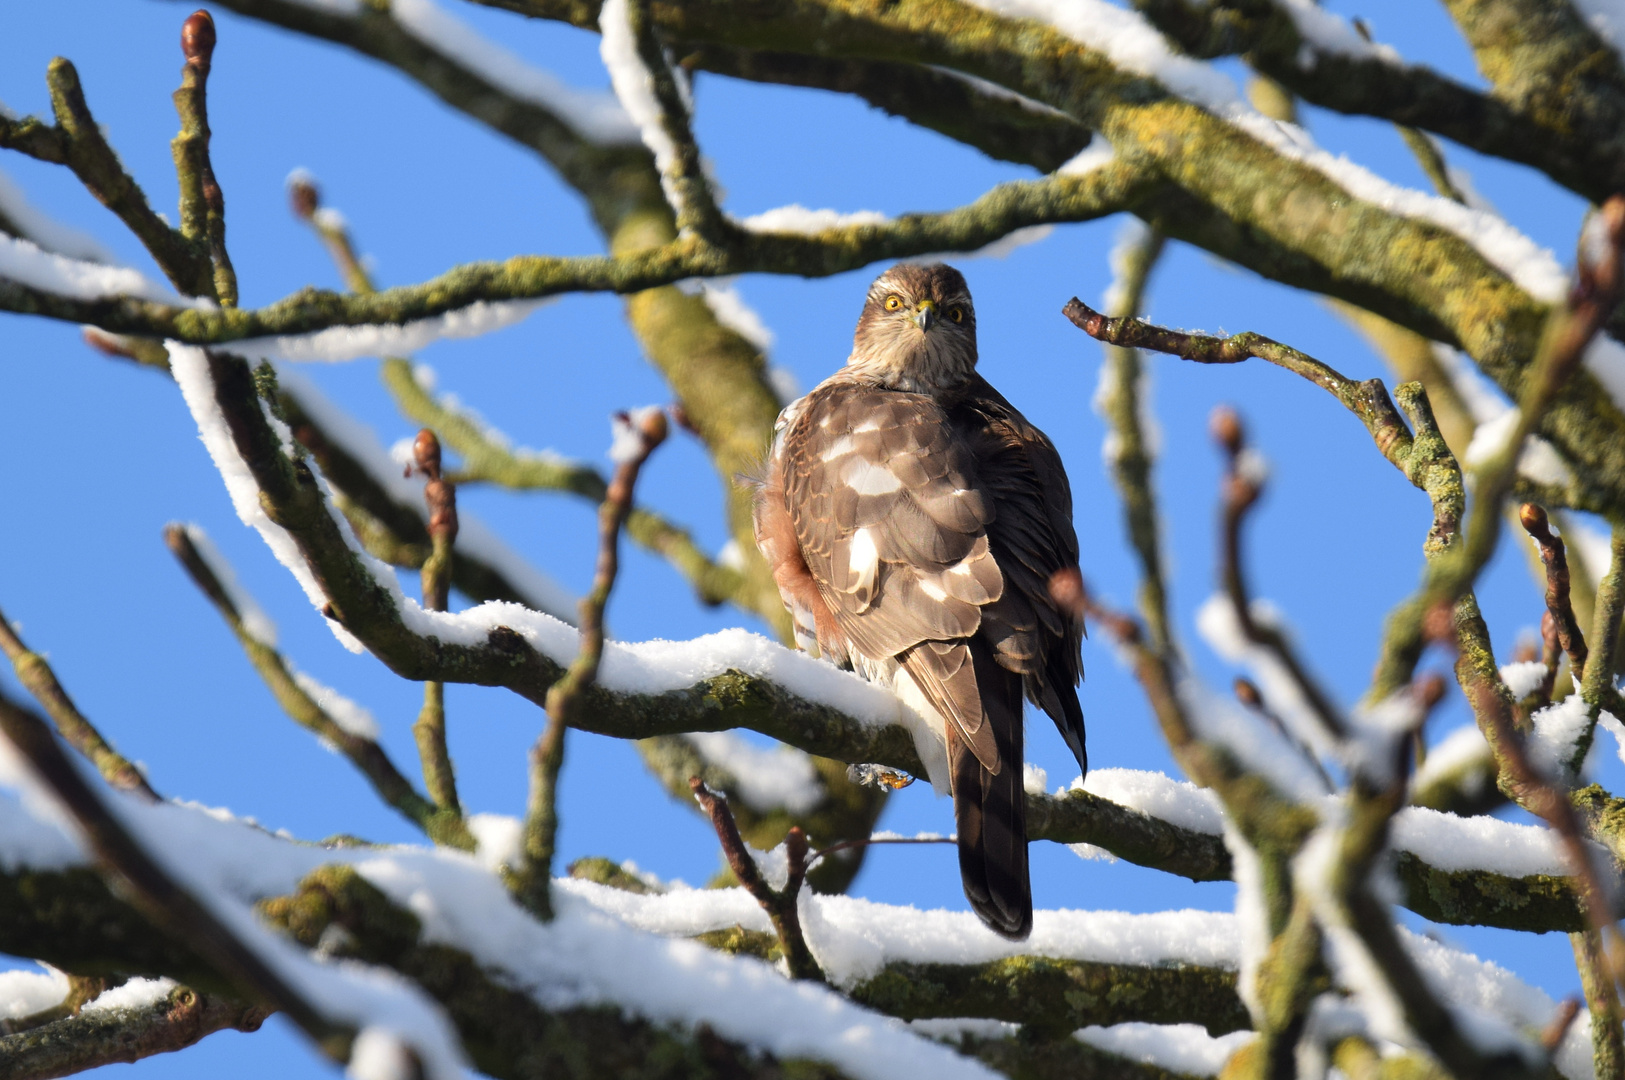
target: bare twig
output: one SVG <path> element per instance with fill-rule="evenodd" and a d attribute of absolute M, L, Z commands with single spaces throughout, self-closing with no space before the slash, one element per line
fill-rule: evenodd
<path fill-rule="evenodd" d="M 1597 1080 L 1620 1080 L 1625 1074 L 1625 1033 L 1621 1027 L 1620 1004 L 1604 939 L 1596 929 L 1589 929 L 1569 935 L 1583 992 L 1589 1008 L 1594 1069 Z"/>
<path fill-rule="evenodd" d="M 185 60 L 181 86 L 173 96 L 182 127 L 171 145 L 180 191 L 180 233 L 198 249 L 205 251 L 212 269 L 212 295 L 223 308 L 237 307 L 238 296 L 237 279 L 225 247 L 225 216 L 223 195 L 212 168 L 209 149 L 211 135 L 207 115 L 207 83 L 217 36 L 210 12 L 201 9 L 188 17 L 182 27 L 181 44 Z"/>
<path fill-rule="evenodd" d="M 807 945 L 801 928 L 797 903 L 808 866 L 808 843 L 805 833 L 797 826 L 790 830 L 785 841 L 788 863 L 788 879 L 783 889 L 774 889 L 765 882 L 755 861 L 741 837 L 725 799 L 710 791 L 698 777 L 692 777 L 689 783 L 695 797 L 712 821 L 728 863 L 735 877 L 769 915 L 780 941 L 792 978 L 823 982 L 824 975 Z"/>
<path fill-rule="evenodd" d="M 421 584 L 424 608 L 434 611 L 446 611 L 450 588 L 452 552 L 458 529 L 455 486 L 442 477 L 440 444 L 433 431 L 425 427 L 418 434 L 413 445 L 415 467 L 427 477 L 424 495 L 427 508 L 431 552 L 421 568 Z M 432 799 L 442 810 L 461 816 L 454 771 L 446 740 L 444 682 L 429 680 L 424 682 L 424 703 L 413 728 L 427 788 Z"/>
<path fill-rule="evenodd" d="M 108 783 L 119 789 L 134 792 L 149 801 L 159 801 L 159 797 L 140 770 L 111 746 L 94 726 L 78 709 L 43 656 L 28 649 L 4 613 L 0 610 L 0 648 L 11 661 L 18 679 L 45 709 L 63 738 L 94 765 Z"/>
<path fill-rule="evenodd" d="M 247 999 L 290 1017 L 332 1060 L 346 1062 L 356 1032 L 327 1018 L 203 903 L 186 891 L 136 840 L 75 769 L 54 740 L 45 722 L 30 711 L 0 696 L 0 729 L 38 777 L 75 819 L 97 861 L 119 880 L 147 917 L 192 948 Z"/>
<path fill-rule="evenodd" d="M 679 233 L 690 232 L 710 245 L 727 246 L 738 231 L 720 211 L 703 170 L 701 155 L 690 124 L 689 109 L 675 72 L 667 61 L 664 47 L 650 13 L 648 0 L 624 0 L 628 25 L 638 57 L 649 76 L 649 85 L 659 109 L 658 123 L 669 146 L 664 153 L 655 151 L 664 187 L 671 202 Z"/>
<path fill-rule="evenodd" d="M 1173 639 L 1167 616 L 1166 584 L 1159 544 L 1159 526 L 1148 432 L 1143 429 L 1143 381 L 1147 376 L 1138 350 L 1105 345 L 1101 408 L 1113 430 L 1110 466 L 1123 501 L 1128 534 L 1140 564 L 1140 606 L 1154 647 L 1164 651 L 1172 647 Z M 1165 237 L 1156 229 L 1148 229 L 1123 253 L 1116 287 L 1116 316 L 1134 316 L 1141 310 L 1148 281 L 1163 249 Z"/>
<path fill-rule="evenodd" d="M 631 446 L 619 456 L 617 468 L 599 512 L 599 545 L 593 585 L 580 604 L 580 648 L 574 661 L 545 696 L 548 725 L 530 754 L 531 781 L 523 839 L 523 866 L 513 874 L 513 886 L 523 902 L 542 919 L 551 919 L 550 875 L 557 828 L 556 787 L 563 759 L 565 732 L 576 721 L 585 691 L 595 683 L 604 643 L 603 614 L 618 573 L 620 533 L 629 512 L 638 475 L 649 454 L 666 438 L 668 427 L 664 412 L 650 409 L 635 419 L 626 415 L 617 418 L 617 425 L 624 425 Z"/>
<path fill-rule="evenodd" d="M 1262 493 L 1263 478 L 1261 470 L 1251 467 L 1252 457 L 1246 442 L 1245 428 L 1236 412 L 1223 405 L 1213 411 L 1209 429 L 1226 454 L 1227 468 L 1222 484 L 1223 496 L 1220 535 L 1220 579 L 1242 632 L 1252 643 L 1269 651 L 1290 677 L 1325 732 L 1331 739 L 1340 739 L 1347 733 L 1347 724 L 1329 696 L 1310 675 L 1282 631 L 1256 618 L 1246 583 L 1241 548 L 1241 529 L 1247 515 Z"/>
<path fill-rule="evenodd" d="M 1569 587 L 1569 570 L 1564 541 L 1550 531 L 1546 511 L 1537 504 L 1526 503 L 1520 508 L 1519 519 L 1524 529 L 1537 544 L 1546 570 L 1545 600 L 1561 649 L 1568 654 L 1576 683 L 1583 681 L 1588 657 L 1586 641 L 1570 602 Z"/>
<path fill-rule="evenodd" d="M 32 116 L 15 121 L 0 116 L 0 146 L 18 150 L 39 160 L 66 165 L 93 196 L 115 213 L 141 242 L 177 290 L 189 296 L 213 296 L 212 268 L 206 251 L 169 224 L 149 204 L 141 188 L 125 170 L 89 108 L 75 66 L 59 56 L 48 65 L 47 82 L 56 124 L 49 127 Z"/>
<path fill-rule="evenodd" d="M 253 667 L 286 713 L 296 722 L 343 755 L 368 780 L 379 797 L 440 844 L 471 851 L 476 844 L 460 814 L 445 812 L 413 787 L 412 782 L 402 775 L 376 740 L 346 728 L 327 711 L 296 678 L 292 666 L 275 648 L 250 633 L 230 595 L 224 590 L 212 566 L 193 543 L 188 527 L 172 523 L 164 531 L 165 542 L 197 587 L 208 597 L 238 640 Z"/>

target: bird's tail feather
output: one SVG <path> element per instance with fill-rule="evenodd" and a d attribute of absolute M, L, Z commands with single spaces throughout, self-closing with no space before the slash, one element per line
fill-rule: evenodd
<path fill-rule="evenodd" d="M 988 650 L 973 642 L 971 649 L 986 723 L 994 730 L 1001 766 L 997 775 L 988 771 L 948 725 L 948 745 L 963 888 L 973 909 L 986 926 L 1008 939 L 1025 940 L 1032 927 L 1032 907 L 1025 818 L 1022 693 L 1020 677 L 999 667 Z"/>

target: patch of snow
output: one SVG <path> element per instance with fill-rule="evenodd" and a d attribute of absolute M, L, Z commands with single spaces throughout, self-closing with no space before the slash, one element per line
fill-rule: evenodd
<path fill-rule="evenodd" d="M 503 866 L 519 867 L 522 862 L 523 823 L 518 818 L 490 813 L 477 813 L 466 817 L 467 828 L 477 842 L 476 857 L 488 870 L 497 871 Z"/>
<path fill-rule="evenodd" d="M 1579 740 L 1591 729 L 1591 711 L 1579 693 L 1573 693 L 1560 701 L 1540 709 L 1533 715 L 1533 729 L 1528 744 L 1532 763 L 1548 777 L 1558 778 L 1568 774 L 1568 763 L 1574 755 Z"/>
<path fill-rule="evenodd" d="M 330 687 L 320 682 L 303 671 L 291 670 L 293 680 L 339 728 L 348 734 L 360 738 L 377 741 L 380 734 L 379 726 L 373 714 L 363 706 Z"/>
<path fill-rule="evenodd" d="M 1034 795 L 1043 796 L 1047 794 L 1048 780 L 1047 771 L 1041 767 L 1031 763 L 1024 763 L 1023 770 L 1023 788 L 1026 793 Z"/>
<path fill-rule="evenodd" d="M 1475 724 L 1466 724 L 1452 731 L 1435 745 L 1429 748 L 1424 763 L 1413 777 L 1412 790 L 1420 790 L 1474 762 L 1493 762 L 1493 755 L 1482 734 Z M 1481 775 L 1476 779 L 1479 784 L 1487 781 L 1488 777 Z"/>
<path fill-rule="evenodd" d="M 153 979 L 136 977 L 130 979 L 121 985 L 105 991 L 83 1007 L 83 1012 L 95 1012 L 116 1011 L 148 1007 L 165 1000 L 178 984 L 173 980 L 166 978 Z"/>
<path fill-rule="evenodd" d="M 737 796 L 758 812 L 770 812 L 782 808 L 794 816 L 808 813 L 824 799 L 825 789 L 809 757 L 803 752 L 781 744 L 772 748 L 754 746 L 735 731 L 692 732 L 684 737 L 706 762 L 732 775 Z"/>
<path fill-rule="evenodd" d="M 634 408 L 612 417 L 612 440 L 608 455 L 611 461 L 618 465 L 631 462 L 643 453 L 643 439 L 642 430 L 645 424 L 663 410 L 657 404 Z"/>
<path fill-rule="evenodd" d="M 1572 471 L 1553 445 L 1543 437 L 1531 434 L 1527 438 L 1518 458 L 1518 471 L 1524 476 L 1538 483 L 1565 487 L 1574 480 Z M 1463 459 L 1469 467 L 1479 467 L 1504 449 L 1508 440 L 1514 436 L 1520 415 L 1517 408 L 1509 408 L 1495 418 L 1477 426 Z"/>
<path fill-rule="evenodd" d="M 832 209 L 809 209 L 799 204 L 790 204 L 747 217 L 736 222 L 742 227 L 753 232 L 813 235 L 833 229 L 867 225 L 886 225 L 892 220 L 888 215 L 875 211 L 840 212 Z"/>
<path fill-rule="evenodd" d="M 643 143 L 652 152 L 668 203 L 675 209 L 680 208 L 680 200 L 670 175 L 677 158 L 677 146 L 663 125 L 663 111 L 655 92 L 653 76 L 642 60 L 631 24 L 629 0 L 604 0 L 599 12 L 600 55 L 610 75 L 615 95 L 635 125 Z"/>
<path fill-rule="evenodd" d="M 397 462 L 392 451 L 385 451 L 372 429 L 342 410 L 320 391 L 314 381 L 284 363 L 276 366 L 280 386 L 291 393 L 332 442 L 358 461 L 395 501 L 422 512 L 423 502 L 422 480 L 403 477 L 401 465 L 411 462 L 411 440 L 405 440 L 406 460 Z M 460 506 L 457 546 L 460 551 L 493 567 L 516 588 L 527 605 L 566 621 L 573 620 L 578 599 L 520 555 L 477 517 Z"/>
<path fill-rule="evenodd" d="M 0 1019 L 16 1019 L 28 1016 L 60 1005 L 68 996 L 70 984 L 66 974 L 52 967 L 41 965 L 44 970 L 36 971 L 19 969 L 0 972 Z"/>
<path fill-rule="evenodd" d="M 1464 817 L 1415 806 L 1403 808 L 1391 821 L 1391 843 L 1394 848 L 1409 851 L 1433 867 L 1446 871 L 1484 870 L 1516 878 L 1535 875 L 1567 876 L 1569 870 L 1554 834 L 1544 826 L 1518 824 L 1487 816 Z"/>
<path fill-rule="evenodd" d="M 1095 768 L 1081 783 L 1075 779 L 1068 790 L 1082 790 L 1179 827 L 1207 835 L 1222 835 L 1224 831 L 1223 805 L 1212 791 L 1158 772 L 1116 768 Z"/>
<path fill-rule="evenodd" d="M 1142 15 L 1101 0 L 970 0 L 977 6 L 1001 16 L 1043 22 L 1085 47 L 1102 53 L 1121 69 L 1155 79 L 1176 94 L 1200 105 L 1287 159 L 1306 165 L 1353 195 L 1388 212 L 1437 225 L 1471 244 L 1486 260 L 1538 300 L 1553 304 L 1564 297 L 1568 280 L 1554 256 L 1499 217 L 1429 193 L 1399 187 L 1343 157 L 1336 157 L 1319 148 L 1302 128 L 1269 119 L 1250 107 L 1230 77 L 1211 65 L 1173 52 L 1167 40 Z M 1311 15 L 1308 37 L 1331 41 L 1336 33 Z"/>
<path fill-rule="evenodd" d="M 370 1026 L 363 1029 L 356 1037 L 345 1074 L 357 1080 L 412 1080 L 417 1071 L 407 1046 L 397 1034 L 380 1026 Z"/>
<path fill-rule="evenodd" d="M 484 336 L 522 321 L 553 299 L 549 296 L 524 300 L 481 301 L 438 315 L 406 323 L 336 326 L 309 333 L 244 339 L 229 343 L 229 351 L 254 359 L 279 359 L 297 362 L 344 362 L 364 357 L 411 354 L 441 340 Z"/>
<path fill-rule="evenodd" d="M 743 300 L 732 278 L 692 279 L 678 284 L 687 292 L 693 290 L 702 298 L 718 323 L 731 330 L 764 353 L 771 349 L 775 340 L 772 332 L 763 322 L 758 313 Z"/>
<path fill-rule="evenodd" d="M 566 85 L 545 70 L 533 66 L 495 42 L 489 40 L 430 0 L 391 0 L 388 13 L 411 34 L 429 47 L 455 60 L 515 98 L 535 104 L 560 118 L 581 137 L 600 145 L 638 142 L 639 130 L 618 100 L 612 95 L 579 90 Z"/>
<path fill-rule="evenodd" d="M 170 305 L 205 309 L 213 306 L 207 301 L 181 297 L 168 287 L 153 280 L 133 268 L 83 260 L 45 250 L 32 241 L 0 233 L 0 276 L 41 291 L 80 301 L 93 301 L 123 297 Z"/>
<path fill-rule="evenodd" d="M 1367 41 L 1348 21 L 1316 5 L 1310 0 L 1275 0 L 1276 6 L 1288 14 L 1302 39 L 1310 48 L 1311 63 L 1305 66 L 1312 70 L 1314 53 L 1331 54 L 1359 60 L 1376 60 L 1402 69 L 1405 65 L 1401 57 L 1392 47 Z"/>
<path fill-rule="evenodd" d="M 277 625 L 251 595 L 240 584 L 233 569 L 220 553 L 202 527 L 194 523 L 187 523 L 182 526 L 193 547 L 214 575 L 230 603 L 236 611 L 243 629 L 251 638 L 268 647 L 275 648 L 278 640 Z"/>
<path fill-rule="evenodd" d="M 1547 673 L 1547 666 L 1539 660 L 1514 662 L 1502 666 L 1499 670 L 1502 679 L 1514 699 L 1519 701 L 1533 692 L 1543 681 Z"/>
<path fill-rule="evenodd" d="M 1253 1031 L 1238 1031 L 1219 1037 L 1210 1036 L 1206 1029 L 1196 1023 L 1167 1025 L 1133 1022 L 1104 1027 L 1096 1026 L 1085 1027 L 1074 1034 L 1078 1040 L 1095 1048 L 1174 1073 L 1192 1076 L 1217 1076 L 1230 1056 L 1257 1037 Z"/>
<path fill-rule="evenodd" d="M 1112 163 L 1116 158 L 1115 148 L 1104 135 L 1096 133 L 1088 146 L 1058 168 L 1055 174 L 1066 176 L 1077 176 L 1084 175 L 1102 168 Z"/>
<path fill-rule="evenodd" d="M 94 237 L 62 224 L 31 205 L 21 188 L 6 173 L 0 172 L 0 212 L 23 232 L 22 238 L 31 241 L 44 251 L 91 263 L 111 264 L 117 261 L 115 256 Z"/>

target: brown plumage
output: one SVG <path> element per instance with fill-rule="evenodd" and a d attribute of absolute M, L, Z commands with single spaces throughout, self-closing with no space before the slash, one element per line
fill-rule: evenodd
<path fill-rule="evenodd" d="M 1084 769 L 1084 723 L 1075 688 L 1081 677 L 1081 623 L 1051 601 L 1048 584 L 1055 573 L 1078 564 L 1069 483 L 1051 442 L 976 373 L 975 315 L 963 276 L 949 266 L 900 264 L 881 276 L 869 290 L 847 365 L 782 413 L 755 511 L 757 540 L 794 619 L 798 645 L 896 689 L 938 729 L 954 799 L 962 877 L 968 900 L 986 925 L 1008 938 L 1025 938 L 1031 927 L 1023 771 L 1023 697 L 1051 715 Z"/>

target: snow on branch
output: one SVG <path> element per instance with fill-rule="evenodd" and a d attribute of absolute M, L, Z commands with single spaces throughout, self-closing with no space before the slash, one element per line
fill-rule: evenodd
<path fill-rule="evenodd" d="M 583 138 L 603 146 L 636 142 L 640 131 L 621 104 L 611 95 L 574 89 L 544 70 L 533 66 L 495 42 L 487 39 L 432 0 L 391 0 L 389 15 L 422 43 L 475 72 L 514 98 L 532 103 L 558 116 Z"/>
<path fill-rule="evenodd" d="M 1536 299 L 1549 303 L 1562 298 L 1566 278 L 1554 256 L 1500 217 L 1427 193 L 1397 186 L 1343 157 L 1336 157 L 1317 146 L 1305 130 L 1267 118 L 1252 108 L 1228 76 L 1207 63 L 1178 54 L 1142 14 L 1099 0 L 969 0 L 977 6 L 1006 17 L 1032 19 L 1047 24 L 1084 47 L 1101 52 L 1120 69 L 1154 79 L 1174 93 L 1201 106 L 1284 158 L 1303 164 L 1326 177 L 1354 197 L 1396 214 L 1444 228 L 1472 245 L 1490 263 Z M 1300 26 L 1309 24 L 1309 40 L 1328 45 L 1338 41 L 1337 52 L 1355 48 L 1332 28 L 1333 15 L 1305 15 L 1298 8 L 1311 6 L 1304 0 L 1281 0 Z"/>
<path fill-rule="evenodd" d="M 327 618 L 407 678 L 503 685 L 539 702 L 577 651 L 577 633 L 558 620 L 513 604 L 491 602 L 457 614 L 425 611 L 401 592 L 391 570 L 362 555 L 308 466 L 299 480 L 255 396 L 245 363 L 199 350 L 191 360 L 192 364 L 201 428 L 238 501 L 301 524 L 295 536 L 267 519 L 262 534 L 286 550 L 307 579 L 328 582 L 332 594 L 315 593 L 314 601 Z M 607 643 L 598 681 L 588 692 L 582 727 L 625 738 L 746 726 L 814 754 L 855 762 L 875 761 L 919 775 L 924 772 L 894 696 L 855 676 L 741 630 L 728 630 L 687 642 Z M 1173 852 L 1206 850 L 1167 833 L 1172 827 L 1080 792 L 1062 800 L 1033 797 L 1030 835 L 1073 843 L 1098 843 L 1130 859 L 1202 877 L 1224 876 L 1224 869 L 1190 869 Z M 1474 921 L 1475 905 L 1490 903 L 1486 918 L 1498 920 L 1493 877 L 1453 914 L 1453 921 Z M 256 452 L 239 453 L 234 437 Z M 1557 889 L 1558 911 L 1568 893 Z"/>

